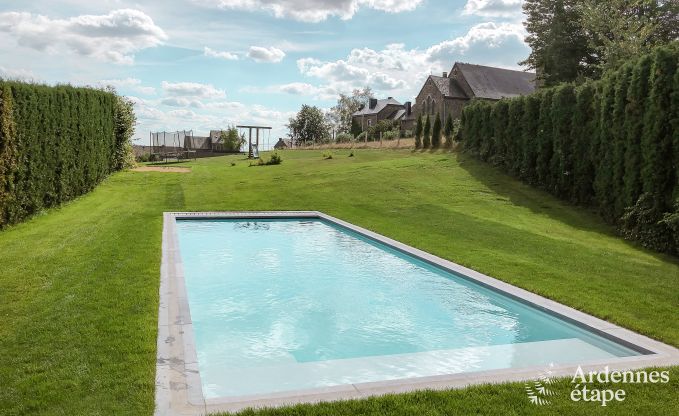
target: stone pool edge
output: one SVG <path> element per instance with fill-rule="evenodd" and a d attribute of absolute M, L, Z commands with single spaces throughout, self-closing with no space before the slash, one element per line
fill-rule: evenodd
<path fill-rule="evenodd" d="M 303 403 L 352 399 L 392 393 L 402 393 L 416 390 L 458 388 L 476 384 L 509 382 L 535 379 L 545 371 L 544 366 L 498 370 L 353 384 L 263 395 L 207 399 L 203 396 L 190 313 L 176 231 L 176 220 L 237 219 L 285 219 L 298 218 L 321 219 L 408 254 L 459 275 L 464 278 L 551 314 L 645 354 L 638 356 L 586 362 L 581 367 L 586 371 L 601 369 L 606 365 L 612 370 L 636 369 L 654 366 L 679 365 L 679 350 L 675 348 L 535 294 L 344 221 L 316 211 L 273 211 L 263 212 L 234 211 L 230 212 L 164 212 L 158 328 L 155 402 L 155 416 L 198 415 L 223 411 L 236 411 L 251 407 L 271 407 Z M 553 376 L 572 376 L 578 365 L 560 365 L 551 369 Z"/>

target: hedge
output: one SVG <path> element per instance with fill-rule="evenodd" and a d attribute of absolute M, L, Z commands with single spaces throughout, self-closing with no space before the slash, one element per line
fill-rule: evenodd
<path fill-rule="evenodd" d="M 579 85 L 567 84 L 540 90 L 531 95 L 492 102 L 477 99 L 464 108 L 462 116 L 461 137 L 465 151 L 498 166 L 527 183 L 538 186 L 563 199 L 576 204 L 596 207 L 606 221 L 617 225 L 624 238 L 640 241 L 643 246 L 679 255 L 679 44 L 675 42 L 636 59 L 594 81 L 585 81 Z"/>
<path fill-rule="evenodd" d="M 60 85 L 50 86 L 0 80 L 0 227 L 15 223 L 43 209 L 55 206 L 90 191 L 105 177 L 121 167 L 122 148 L 128 146 L 130 131 L 116 127 L 116 118 L 120 112 L 121 98 L 116 96 L 114 92 Z"/>

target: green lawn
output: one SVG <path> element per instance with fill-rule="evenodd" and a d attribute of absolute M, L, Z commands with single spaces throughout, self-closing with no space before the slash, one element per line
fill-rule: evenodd
<path fill-rule="evenodd" d="M 29 414 L 72 415 L 152 414 L 162 211 L 243 210 L 319 210 L 367 228 L 679 347 L 679 260 L 642 250 L 616 237 L 612 229 L 593 214 L 558 201 L 469 158 L 455 154 L 361 150 L 351 159 L 346 151 L 335 151 L 333 160 L 323 160 L 321 151 L 285 152 L 281 166 L 251 167 L 240 157 L 225 157 L 186 163 L 194 170 L 189 174 L 123 172 L 112 176 L 91 194 L 0 233 L 0 415 Z M 485 386 L 459 391 L 417 394 L 289 409 L 280 414 L 388 414 L 398 410 L 401 414 L 520 413 L 543 410 L 528 404 L 521 384 Z M 673 369 L 673 384 L 629 387 L 626 403 L 602 409 L 618 414 L 645 413 L 655 402 L 663 414 L 677 409 L 677 379 L 679 370 Z M 602 410 L 565 400 L 552 411 Z"/>

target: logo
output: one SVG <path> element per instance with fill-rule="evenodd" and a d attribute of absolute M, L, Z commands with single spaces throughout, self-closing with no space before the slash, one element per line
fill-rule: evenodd
<path fill-rule="evenodd" d="M 551 403 L 551 398 L 557 394 L 550 388 L 553 383 L 551 376 L 552 376 L 552 369 L 553 365 L 550 365 L 550 368 L 539 375 L 538 378 L 530 382 L 525 383 L 525 389 L 530 402 L 535 405 L 541 406 L 550 405 Z"/>

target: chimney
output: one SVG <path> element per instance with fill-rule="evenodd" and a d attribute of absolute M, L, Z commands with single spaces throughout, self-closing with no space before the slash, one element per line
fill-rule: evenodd
<path fill-rule="evenodd" d="M 374 98 L 371 98 L 369 102 L 369 108 L 371 109 L 375 109 L 377 105 L 377 102 L 378 100 Z"/>
<path fill-rule="evenodd" d="M 389 100 L 393 99 L 393 97 L 388 97 Z"/>
<path fill-rule="evenodd" d="M 448 77 L 448 73 L 447 72 L 443 72 L 442 76 L 444 77 L 442 78 L 446 78 Z"/>
<path fill-rule="evenodd" d="M 409 101 L 408 100 L 405 104 L 406 115 L 409 116 L 412 114 L 412 103 Z"/>

